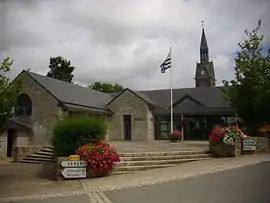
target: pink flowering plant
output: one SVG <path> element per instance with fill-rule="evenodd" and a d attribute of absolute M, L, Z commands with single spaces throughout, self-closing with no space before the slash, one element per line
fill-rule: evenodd
<path fill-rule="evenodd" d="M 76 154 L 80 156 L 80 157 L 88 167 L 88 171 L 91 175 L 92 176 L 97 177 L 106 176 L 110 174 L 113 168 L 116 164 L 116 163 L 120 161 L 119 155 L 117 153 L 115 147 L 111 146 L 107 143 L 106 142 L 98 141 L 97 143 L 93 144 L 88 144 L 81 147 L 76 151 Z"/>
<path fill-rule="evenodd" d="M 214 144 L 215 145 L 223 143 L 226 145 L 231 145 L 232 147 L 235 143 L 235 139 L 237 136 L 243 138 L 241 139 L 245 139 L 247 136 L 242 131 L 242 130 L 234 126 L 229 126 L 227 127 L 215 127 L 210 134 L 209 137 L 210 142 Z"/>
<path fill-rule="evenodd" d="M 171 142 L 172 140 L 174 142 L 178 140 L 181 140 L 182 134 L 182 132 L 177 130 L 174 130 L 173 132 L 169 134 L 169 138 Z"/>

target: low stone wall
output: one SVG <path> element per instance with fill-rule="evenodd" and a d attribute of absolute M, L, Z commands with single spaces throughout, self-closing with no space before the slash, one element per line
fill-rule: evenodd
<path fill-rule="evenodd" d="M 233 146 L 226 145 L 223 143 L 216 145 L 211 144 L 213 143 L 209 143 L 209 149 L 215 156 L 222 157 L 233 157 L 240 156 L 242 153 L 242 139 L 240 138 L 236 138 L 235 141 L 235 145 Z"/>
<path fill-rule="evenodd" d="M 256 149 L 255 153 L 264 153 L 268 152 L 268 139 L 265 137 L 248 137 L 250 138 L 246 138 L 250 140 L 255 140 L 256 142 Z"/>
<path fill-rule="evenodd" d="M 17 146 L 13 148 L 13 161 L 15 162 L 19 162 L 25 157 L 39 151 L 44 147 L 42 146 Z"/>
<path fill-rule="evenodd" d="M 270 137 L 267 138 L 268 146 L 268 152 L 270 152 Z"/>

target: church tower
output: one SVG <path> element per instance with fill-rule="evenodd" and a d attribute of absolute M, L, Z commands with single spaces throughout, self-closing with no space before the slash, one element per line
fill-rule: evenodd
<path fill-rule="evenodd" d="M 197 63 L 195 77 L 195 86 L 198 87 L 210 87 L 215 86 L 215 77 L 213 61 L 210 61 L 209 58 L 209 51 L 206 38 L 204 27 L 202 29 L 201 43 L 200 46 L 200 62 Z"/>

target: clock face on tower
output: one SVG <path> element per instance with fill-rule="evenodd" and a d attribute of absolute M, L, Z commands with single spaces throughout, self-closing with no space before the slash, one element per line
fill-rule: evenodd
<path fill-rule="evenodd" d="M 201 72 L 201 75 L 205 75 L 205 71 L 203 69 Z"/>

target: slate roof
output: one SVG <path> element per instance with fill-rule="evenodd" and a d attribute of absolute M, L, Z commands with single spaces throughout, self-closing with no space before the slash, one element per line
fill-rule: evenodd
<path fill-rule="evenodd" d="M 107 109 L 106 104 L 112 99 L 111 95 L 94 90 L 87 87 L 83 87 L 78 85 L 66 82 L 48 77 L 37 74 L 32 72 L 27 72 L 26 70 L 26 73 L 53 95 L 55 97 L 60 101 L 65 104 L 88 107 L 98 109 Z"/>
<path fill-rule="evenodd" d="M 109 111 L 106 105 L 129 88 L 126 89 L 120 93 L 104 93 L 85 87 L 44 76 L 32 72 L 24 71 L 27 74 L 43 87 L 68 108 L 78 108 L 84 110 L 90 109 L 96 111 Z M 195 88 L 190 88 L 174 89 L 173 92 L 174 113 L 197 114 L 205 114 L 228 113 L 233 114 L 234 110 L 230 108 L 230 107 L 223 97 L 221 90 L 221 87 L 199 87 Z M 170 110 L 170 89 L 165 89 L 161 90 L 137 91 L 129 90 L 146 102 L 154 107 L 153 110 L 155 114 L 168 114 Z"/>
<path fill-rule="evenodd" d="M 179 104 L 174 107 L 174 113 L 197 114 L 216 114 L 220 113 L 227 114 L 233 114 L 235 111 L 232 109 L 230 107 L 223 97 L 221 89 L 223 87 L 196 87 L 198 88 L 193 88 L 173 89 L 173 104 L 177 102 L 183 98 L 188 98 L 185 99 Z M 163 90 L 139 91 L 146 95 L 153 101 L 161 105 L 161 107 L 154 109 L 154 113 L 161 114 L 165 114 L 169 113 L 170 105 L 170 92 L 171 91 L 168 89 Z"/>

